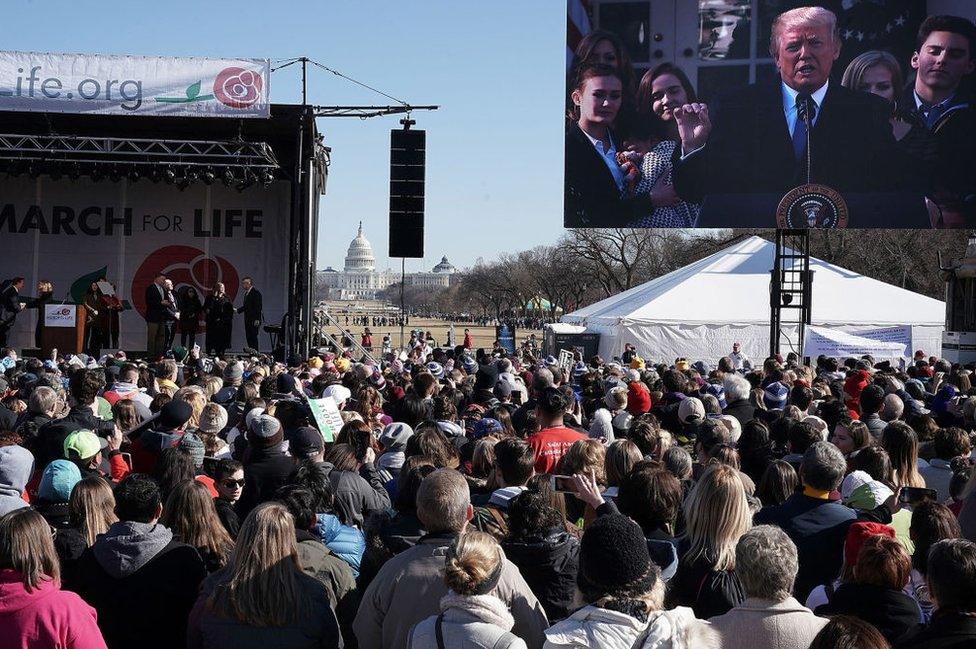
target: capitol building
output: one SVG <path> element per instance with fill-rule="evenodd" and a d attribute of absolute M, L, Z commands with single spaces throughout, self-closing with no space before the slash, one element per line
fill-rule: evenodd
<path fill-rule="evenodd" d="M 357 235 L 349 244 L 342 272 L 331 267 L 317 272 L 317 284 L 327 290 L 327 299 L 342 300 L 375 299 L 378 293 L 399 281 L 399 274 L 391 270 L 377 271 L 375 256 L 371 245 L 365 236 L 360 222 Z M 409 286 L 419 286 L 429 288 L 447 288 L 457 273 L 457 269 L 445 257 L 429 272 L 406 273 L 405 284 Z"/>

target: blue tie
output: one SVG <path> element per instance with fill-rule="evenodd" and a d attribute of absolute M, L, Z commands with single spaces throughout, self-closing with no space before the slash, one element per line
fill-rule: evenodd
<path fill-rule="evenodd" d="M 932 130 L 938 120 L 945 112 L 946 108 L 945 103 L 939 103 L 941 104 L 934 105 L 927 108 L 924 113 L 924 120 L 928 129 Z"/>
<path fill-rule="evenodd" d="M 798 162 L 802 159 L 806 149 L 807 129 L 805 116 L 809 111 L 809 120 L 812 125 L 816 112 L 816 104 L 811 99 L 810 95 L 804 94 L 799 94 L 796 99 L 797 114 L 797 118 L 792 137 L 793 147 L 795 158 Z"/>

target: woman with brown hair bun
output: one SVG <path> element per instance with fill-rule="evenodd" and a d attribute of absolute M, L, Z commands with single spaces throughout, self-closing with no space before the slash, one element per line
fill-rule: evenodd
<path fill-rule="evenodd" d="M 38 512 L 24 507 L 0 518 L 0 635 L 4 647 L 27 649 L 38 647 L 63 647 L 73 649 L 105 649 L 106 644 L 96 623 L 96 611 L 73 592 L 61 590 L 59 562 L 52 541 L 52 529 Z"/>
<path fill-rule="evenodd" d="M 284 506 L 274 501 L 256 506 L 244 522 L 227 566 L 205 580 L 188 622 L 187 645 L 190 649 L 264 649 L 284 646 L 304 649 L 337 648 L 342 645 L 338 624 L 323 584 L 302 572 L 299 562 L 293 517 Z"/>
<path fill-rule="evenodd" d="M 458 537 L 446 552 L 444 581 L 450 590 L 440 601 L 440 614 L 429 617 L 415 625 L 409 633 L 407 645 L 410 649 L 426 649 L 430 647 L 441 649 L 481 648 L 488 649 L 526 649 L 525 641 L 511 633 L 515 621 L 506 604 L 491 594 L 500 579 L 505 556 L 493 537 L 482 532 L 470 531 Z"/>

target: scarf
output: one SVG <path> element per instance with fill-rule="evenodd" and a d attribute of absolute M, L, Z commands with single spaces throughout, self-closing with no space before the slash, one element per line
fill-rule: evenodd
<path fill-rule="evenodd" d="M 440 611 L 445 614 L 453 610 L 468 614 L 485 623 L 491 624 L 506 631 L 511 631 L 514 625 L 514 619 L 508 609 L 507 605 L 494 595 L 481 595 L 463 596 L 450 591 L 440 601 Z"/>

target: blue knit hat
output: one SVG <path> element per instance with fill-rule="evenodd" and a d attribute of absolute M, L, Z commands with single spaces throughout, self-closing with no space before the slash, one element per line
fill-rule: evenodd
<path fill-rule="evenodd" d="M 75 485 L 82 479 L 79 469 L 75 463 L 62 459 L 58 459 L 50 463 L 44 470 L 38 490 L 38 497 L 49 502 L 67 502 Z"/>
<path fill-rule="evenodd" d="M 767 386 L 763 395 L 763 402 L 768 410 L 781 410 L 786 407 L 789 391 L 787 387 L 779 381 L 775 381 Z"/>

